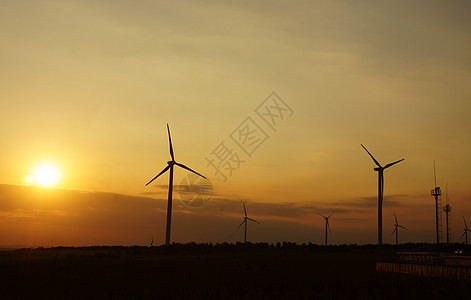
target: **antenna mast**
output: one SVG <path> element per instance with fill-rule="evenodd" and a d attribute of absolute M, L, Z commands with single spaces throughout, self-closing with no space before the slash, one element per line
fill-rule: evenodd
<path fill-rule="evenodd" d="M 443 208 L 443 211 L 445 211 L 446 217 L 446 243 L 449 244 L 451 239 L 451 235 L 450 231 L 451 227 L 451 207 L 449 203 L 448 192 L 448 185 L 446 185 L 446 197 L 445 202 L 446 200 L 446 204 Z"/>
<path fill-rule="evenodd" d="M 436 234 L 437 254 L 437 262 L 435 263 L 439 264 L 440 258 L 440 250 L 439 246 L 440 242 L 440 234 L 439 227 L 440 229 L 439 220 L 439 211 L 440 213 L 439 206 L 439 200 L 441 195 L 441 191 L 439 186 L 437 188 L 436 181 L 435 160 L 434 163 L 434 180 L 435 188 L 431 190 L 431 195 L 434 196 L 435 200 L 436 223 Z"/>

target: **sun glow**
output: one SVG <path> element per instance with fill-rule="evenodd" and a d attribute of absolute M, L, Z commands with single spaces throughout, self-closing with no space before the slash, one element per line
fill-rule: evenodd
<path fill-rule="evenodd" d="M 58 184 L 60 182 L 62 175 L 60 168 L 56 164 L 49 162 L 43 162 L 36 165 L 32 170 L 31 174 L 27 176 L 25 180 L 27 184 L 38 185 L 44 187 L 51 187 Z"/>

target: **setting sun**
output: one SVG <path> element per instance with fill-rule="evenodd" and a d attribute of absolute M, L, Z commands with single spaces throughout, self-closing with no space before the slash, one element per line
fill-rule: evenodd
<path fill-rule="evenodd" d="M 50 162 L 43 162 L 36 165 L 32 170 L 31 174 L 26 177 L 26 183 L 29 184 L 37 185 L 45 187 L 50 187 L 55 185 L 59 183 L 61 179 L 61 171 L 59 167 L 55 164 Z"/>

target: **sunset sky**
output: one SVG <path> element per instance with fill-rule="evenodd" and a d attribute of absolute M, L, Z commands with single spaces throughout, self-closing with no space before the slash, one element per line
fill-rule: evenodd
<path fill-rule="evenodd" d="M 383 241 L 391 244 L 395 211 L 401 224 L 410 230 L 400 232 L 400 242 L 433 242 L 434 238 L 433 161 L 436 160 L 437 182 L 444 194 L 446 184 L 452 209 L 452 241 L 460 241 L 465 216 L 471 226 L 471 2 L 465 1 L 395 1 L 391 4 L 374 1 L 177 1 L 22 1 L 0 0 L 0 94 L 1 100 L 0 245 L 70 246 L 91 245 L 149 245 L 153 235 L 155 245 L 164 243 L 168 172 L 146 188 L 145 184 L 162 170 L 170 158 L 166 125 L 170 126 L 176 160 L 207 176 L 214 192 L 204 207 L 187 207 L 180 202 L 178 187 L 174 193 L 172 242 L 234 242 L 243 240 L 243 228 L 236 229 L 243 217 L 242 201 L 246 203 L 249 216 L 262 224 L 249 224 L 248 241 L 282 241 L 323 243 L 324 220 L 314 213 L 335 213 L 331 219 L 331 243 L 377 243 L 377 174 L 370 156 L 359 146 L 363 143 L 382 165 L 402 158 L 406 160 L 386 170 L 383 213 Z M 242 162 L 226 179 L 208 163 L 223 144 Z M 46 162 L 59 168 L 59 183 L 34 187 L 34 166 Z M 258 136 L 249 137 L 245 144 L 253 143 L 248 152 L 243 151 L 239 133 L 247 124 L 258 129 Z M 189 172 L 176 168 L 174 181 L 178 186 Z M 276 103 L 283 109 L 273 120 L 263 112 L 277 113 Z"/>

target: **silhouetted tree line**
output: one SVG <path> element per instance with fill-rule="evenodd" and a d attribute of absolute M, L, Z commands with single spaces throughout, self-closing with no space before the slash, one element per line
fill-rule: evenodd
<path fill-rule="evenodd" d="M 158 254 L 173 255 L 192 254 L 197 255 L 236 252 L 254 251 L 266 249 L 281 250 L 306 251 L 314 253 L 324 253 L 329 252 L 333 253 L 359 251 L 367 253 L 382 252 L 416 251 L 427 252 L 432 252 L 436 250 L 436 245 L 428 243 L 406 243 L 397 245 L 387 244 L 380 245 L 372 244 L 360 245 L 354 244 L 326 245 L 328 246 L 309 243 L 298 244 L 293 242 L 282 241 L 284 242 L 270 243 L 265 242 L 255 243 L 248 242 L 244 243 L 239 242 L 233 243 L 197 243 L 193 242 L 187 243 L 173 243 L 170 245 L 150 246 L 97 246 L 77 247 L 25 248 L 13 250 L 17 253 L 41 255 L 41 253 L 49 255 L 54 252 L 61 253 L 74 253 L 82 255 L 108 256 L 109 257 L 117 255 L 133 255 Z M 453 253 L 458 250 L 462 250 L 461 254 L 467 254 L 471 253 L 471 246 L 456 243 L 456 244 L 441 244 L 441 251 L 448 253 Z"/>

